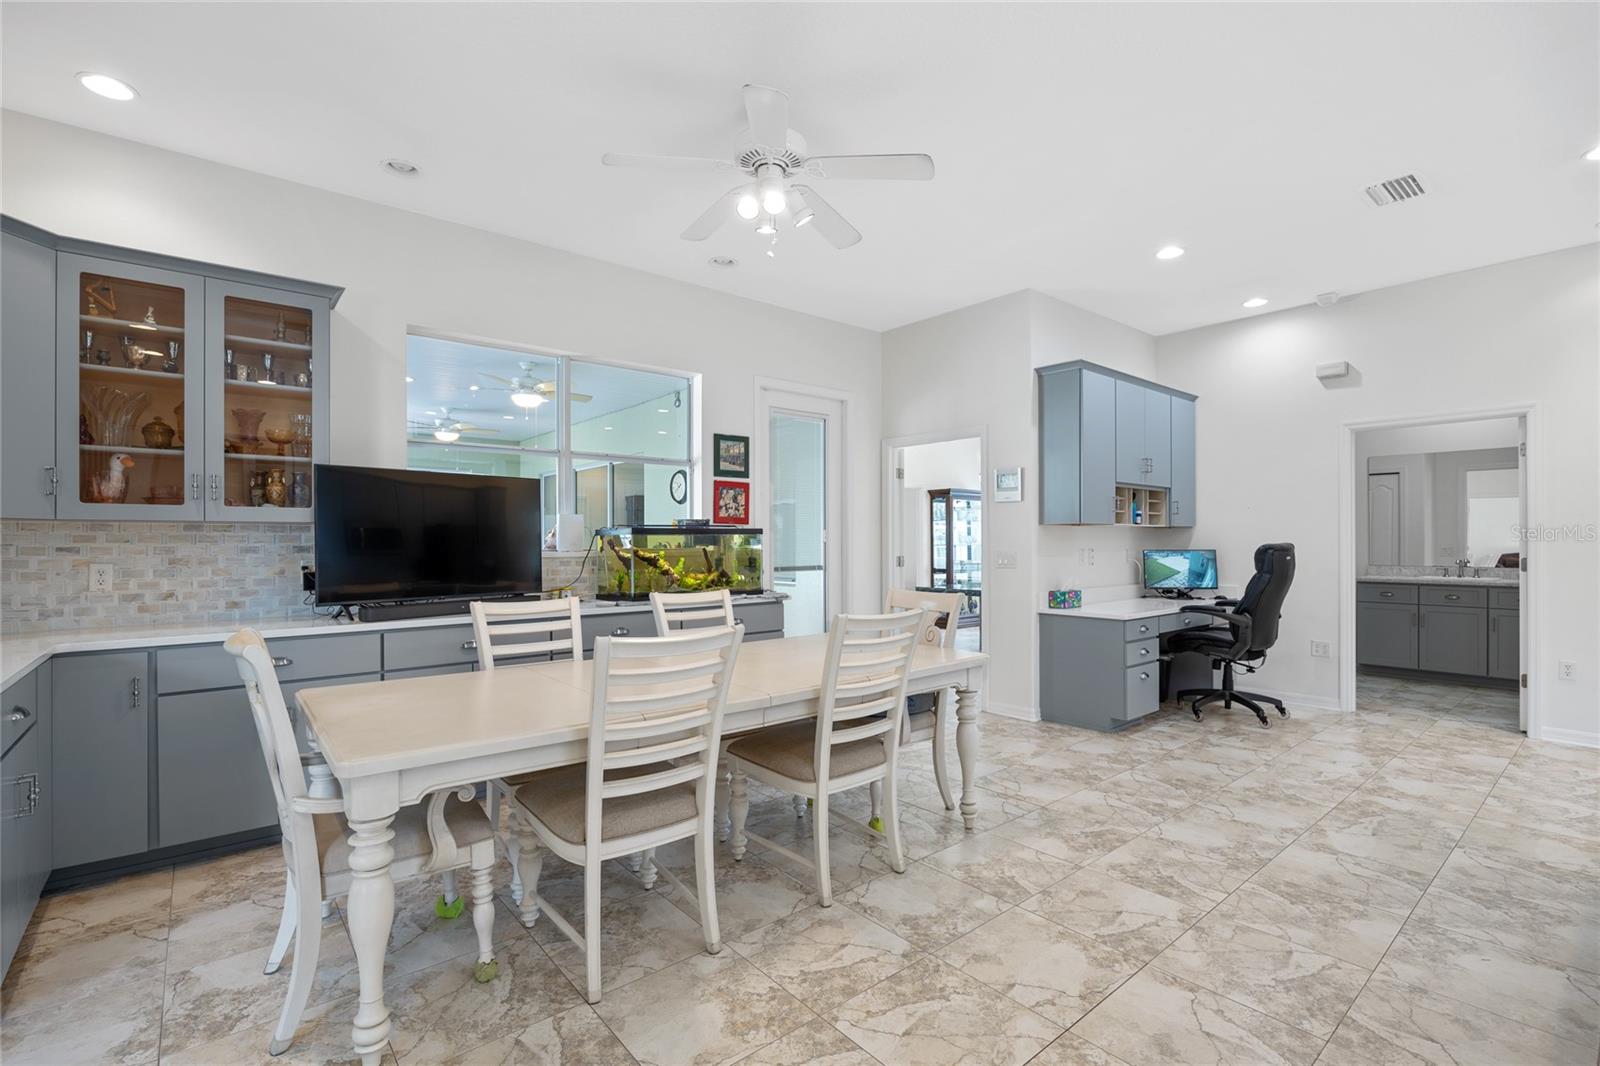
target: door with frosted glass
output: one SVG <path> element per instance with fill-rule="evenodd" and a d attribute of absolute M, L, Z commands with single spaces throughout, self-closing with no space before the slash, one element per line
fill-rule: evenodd
<path fill-rule="evenodd" d="M 841 415 L 839 402 L 797 395 L 771 393 L 769 397 L 768 440 L 771 495 L 767 531 L 772 590 L 785 594 L 785 637 L 825 632 L 832 615 L 839 612 L 837 552 L 829 537 L 830 524 L 838 509 L 838 438 Z"/>

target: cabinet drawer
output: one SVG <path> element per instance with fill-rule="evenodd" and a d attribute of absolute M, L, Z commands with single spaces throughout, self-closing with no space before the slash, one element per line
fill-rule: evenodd
<path fill-rule="evenodd" d="M 1123 718 L 1130 719 L 1153 713 L 1159 709 L 1159 667 L 1153 663 L 1146 666 L 1129 667 L 1126 671 L 1126 696 Z"/>
<path fill-rule="evenodd" d="M 1152 664 L 1158 662 L 1159 656 L 1159 641 L 1157 637 L 1129 643 L 1125 645 L 1126 653 L 1125 666 L 1132 667 L 1144 664 Z"/>
<path fill-rule="evenodd" d="M 602 636 L 635 637 L 652 637 L 656 635 L 653 613 L 647 609 L 638 611 L 612 611 L 583 617 L 584 652 L 592 652 L 595 638 Z"/>
<path fill-rule="evenodd" d="M 1520 588 L 1488 588 L 1489 604 L 1491 608 L 1506 610 L 1518 610 L 1520 606 Z"/>
<path fill-rule="evenodd" d="M 741 604 L 736 597 L 734 601 L 734 611 L 736 620 L 742 622 L 746 632 L 746 639 L 754 635 L 777 632 L 781 633 L 783 629 L 783 604 L 778 602 L 766 602 Z"/>
<path fill-rule="evenodd" d="M 267 642 L 275 662 L 280 682 L 379 671 L 381 667 L 381 639 L 378 633 L 274 639 Z M 217 643 L 157 649 L 157 682 L 161 694 L 240 686 L 241 682 L 234 660 Z"/>
<path fill-rule="evenodd" d="M 383 668 L 386 673 L 428 667 L 477 662 L 477 654 L 473 627 L 468 624 L 434 628 L 390 631 L 383 634 Z"/>
<path fill-rule="evenodd" d="M 1481 587 L 1459 587 L 1424 585 L 1419 588 L 1419 602 L 1425 605 L 1484 608 L 1488 605 L 1488 589 Z"/>
<path fill-rule="evenodd" d="M 1159 635 L 1160 629 L 1160 622 L 1159 617 L 1146 618 L 1127 621 L 1124 626 L 1124 639 L 1128 641 L 1135 641 Z"/>
<path fill-rule="evenodd" d="M 1161 616 L 1159 620 L 1159 631 L 1163 634 L 1176 631 L 1207 627 L 1215 622 L 1212 616 L 1195 613 L 1180 613 L 1178 614 Z"/>
<path fill-rule="evenodd" d="M 1417 602 L 1417 586 L 1413 585 L 1382 583 L 1366 583 L 1358 582 L 1357 601 L 1371 603 L 1398 603 L 1413 604 Z"/>
<path fill-rule="evenodd" d="M 30 672 L 5 689 L 0 701 L 0 752 L 8 751 L 11 747 L 38 719 L 37 696 L 37 670 Z"/>

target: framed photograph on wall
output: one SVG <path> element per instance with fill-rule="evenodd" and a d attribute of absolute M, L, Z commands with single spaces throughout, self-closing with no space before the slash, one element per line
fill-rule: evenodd
<path fill-rule="evenodd" d="M 713 504 L 712 523 L 717 524 L 749 524 L 749 483 L 734 481 L 714 480 L 713 485 Z"/>
<path fill-rule="evenodd" d="M 714 477 L 750 478 L 750 440 L 748 436 L 720 434 L 714 434 L 713 441 Z"/>
<path fill-rule="evenodd" d="M 1020 467 L 996 468 L 994 472 L 994 481 L 992 495 L 992 502 L 1020 502 L 1023 498 L 1023 469 Z"/>

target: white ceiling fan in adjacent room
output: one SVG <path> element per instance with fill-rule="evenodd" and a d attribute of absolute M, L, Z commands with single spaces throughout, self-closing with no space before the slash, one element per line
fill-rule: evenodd
<path fill-rule="evenodd" d="M 442 443 L 452 443 L 460 439 L 464 432 L 469 432 L 475 435 L 490 434 L 497 434 L 500 430 L 450 418 L 449 408 L 441 408 L 436 411 L 430 410 L 424 413 L 437 416 L 430 421 L 408 420 L 408 427 L 413 436 L 428 437 Z"/>
<path fill-rule="evenodd" d="M 533 409 L 556 398 L 557 386 L 554 381 L 540 379 L 533 372 L 533 363 L 519 363 L 521 371 L 514 380 L 485 372 L 480 372 L 480 377 L 500 383 L 483 390 L 507 392 L 512 403 L 521 409 Z M 586 403 L 594 398 L 588 394 L 572 393 L 571 398 L 575 403 Z"/>
<path fill-rule="evenodd" d="M 733 217 L 756 223 L 756 233 L 776 236 L 779 219 L 788 216 L 795 228 L 812 227 L 838 249 L 858 244 L 863 235 L 804 180 L 931 180 L 935 174 L 933 160 L 927 154 L 897 154 L 809 156 L 805 139 L 789 126 L 789 98 L 782 91 L 765 86 L 745 85 L 742 91 L 749 126 L 738 138 L 732 160 L 606 153 L 602 158 L 603 165 L 639 167 L 672 172 L 741 172 L 752 179 L 727 191 L 681 234 L 684 240 L 703 241 Z"/>

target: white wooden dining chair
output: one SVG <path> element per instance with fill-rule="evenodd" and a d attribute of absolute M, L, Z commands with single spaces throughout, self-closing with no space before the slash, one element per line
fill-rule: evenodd
<path fill-rule="evenodd" d="M 307 1002 L 318 964 L 322 926 L 321 903 L 347 894 L 352 880 L 350 831 L 343 814 L 342 798 L 311 798 L 289 715 L 264 639 L 253 629 L 244 629 L 231 636 L 223 647 L 233 656 L 244 685 L 277 806 L 287 872 L 284 911 L 264 972 L 276 973 L 291 942 L 295 948 L 284 1005 L 269 1043 L 269 1055 L 279 1055 L 290 1046 Z M 475 978 L 482 983 L 493 979 L 498 968 L 493 953 L 493 904 L 494 835 L 469 786 L 432 794 L 425 803 L 402 808 L 393 823 L 391 875 L 396 881 L 468 868 L 478 950 Z"/>
<path fill-rule="evenodd" d="M 732 855 L 741 862 L 750 839 L 815 870 L 820 905 L 831 906 L 831 874 L 829 864 L 829 798 L 833 794 L 877 781 L 884 782 L 887 818 L 885 830 L 893 871 L 903 873 L 905 866 L 899 831 L 896 770 L 911 659 L 924 615 L 920 610 L 878 615 L 836 615 L 830 633 L 817 718 L 774 727 L 737 738 L 727 746 L 732 777 Z M 813 802 L 814 854 L 810 859 L 746 830 L 749 777 Z"/>
<path fill-rule="evenodd" d="M 677 889 L 698 902 L 706 949 L 714 955 L 721 950 L 714 881 L 712 810 L 713 777 L 730 681 L 742 638 L 741 631 L 731 626 L 655 638 L 597 638 L 595 645 L 593 694 L 586 764 L 535 772 L 511 794 L 523 838 L 518 852 L 524 889 L 519 909 L 524 925 L 531 926 L 541 912 L 585 953 L 587 1002 L 598 1003 L 601 997 L 601 871 L 603 862 L 685 839 L 694 839 L 697 891 L 691 891 L 666 867 L 660 871 Z M 542 843 L 561 858 L 584 868 L 583 933 L 538 894 Z"/>
<path fill-rule="evenodd" d="M 909 705 L 901 738 L 902 747 L 930 741 L 934 776 L 945 809 L 953 811 L 956 807 L 946 769 L 949 726 L 954 713 L 954 689 L 947 687 L 932 693 L 932 706 L 925 710 L 913 710 Z M 918 642 L 927 646 L 954 648 L 962 596 L 958 593 L 934 593 L 891 588 L 886 599 L 886 610 L 923 610 L 927 615 L 918 635 Z M 881 786 L 873 783 L 870 787 L 871 805 L 870 828 L 881 832 Z M 912 688 L 912 703 L 917 702 L 916 697 L 929 694 Z"/>
<path fill-rule="evenodd" d="M 740 625 L 733 612 L 732 597 L 727 589 L 692 593 L 650 593 L 650 600 L 657 636 L 666 636 L 681 630 L 720 625 L 733 626 Z M 726 839 L 730 827 L 729 810 L 729 773 L 725 752 L 719 753 L 716 772 L 714 820 L 720 839 Z"/>
<path fill-rule="evenodd" d="M 582 657 L 582 630 L 580 601 L 576 595 L 558 599 L 506 602 L 473 601 L 470 608 L 479 671 L 493 671 L 498 664 L 543 653 L 553 659 Z M 500 804 L 526 776 L 515 778 L 487 782 L 487 803 L 490 822 L 498 834 L 501 829 Z M 512 869 L 512 897 L 519 903 L 523 895 L 517 860 L 517 834 L 507 833 L 507 851 Z"/>

